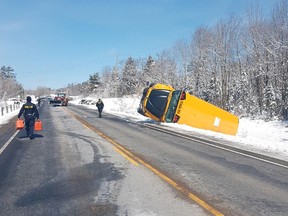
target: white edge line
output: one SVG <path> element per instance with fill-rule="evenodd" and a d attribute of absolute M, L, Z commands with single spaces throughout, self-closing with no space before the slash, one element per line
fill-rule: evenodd
<path fill-rule="evenodd" d="M 19 130 L 17 130 L 10 138 L 4 145 L 0 150 L 0 157 L 1 155 L 11 142 L 19 132 Z"/>
<path fill-rule="evenodd" d="M 288 168 L 288 166 L 275 162 L 274 162 L 264 159 L 254 156 L 240 152 L 223 147 L 208 143 L 205 143 L 207 142 L 191 139 L 194 141 L 200 142 L 200 143 L 214 147 L 220 149 L 230 152 L 232 152 L 236 154 L 244 156 L 255 159 L 259 161 L 261 161 L 271 164 L 285 168 Z"/>
<path fill-rule="evenodd" d="M 265 162 L 271 164 L 288 169 L 288 166 L 274 162 L 264 159 L 254 156 L 240 152 L 223 147 L 212 144 L 199 140 L 191 138 L 181 134 L 178 134 L 178 136 L 183 138 L 199 142 L 200 143 L 210 146 L 220 149 L 230 152 L 232 152 L 236 154 L 255 159 L 259 161 Z M 122 119 L 120 116 L 119 119 Z M 208 139 L 208 141 L 212 141 L 210 140 Z M 132 122 L 134 122 L 133 119 Z M 113 113 L 112 115 L 114 116 Z M 136 120 L 135 122 L 137 123 Z M 118 117 L 117 115 L 116 117 Z"/>
<path fill-rule="evenodd" d="M 182 134 L 177 134 L 177 136 L 182 138 L 198 142 L 203 144 L 206 145 L 216 148 L 224 150 L 229 152 L 233 152 L 233 153 L 247 157 L 255 159 L 259 161 L 265 162 L 271 164 L 288 169 L 288 166 L 286 165 L 281 164 L 276 162 L 271 161 L 261 158 L 244 153 L 236 151 L 237 150 L 231 150 L 231 149 L 220 146 L 218 146 L 214 144 L 208 143 L 204 141 L 199 140 L 188 137 Z M 210 141 L 212 140 L 208 139 L 206 140 Z M 160 130 L 161 132 L 161 129 Z"/>

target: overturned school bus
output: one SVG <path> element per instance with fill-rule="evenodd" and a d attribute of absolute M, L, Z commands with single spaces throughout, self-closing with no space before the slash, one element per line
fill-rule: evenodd
<path fill-rule="evenodd" d="M 172 86 L 161 84 L 154 84 L 156 85 L 151 85 L 143 90 L 143 94 L 137 112 L 156 121 L 182 124 L 201 129 L 209 130 L 230 135 L 236 135 L 239 123 L 238 117 L 218 107 L 196 97 L 182 90 L 175 90 Z"/>

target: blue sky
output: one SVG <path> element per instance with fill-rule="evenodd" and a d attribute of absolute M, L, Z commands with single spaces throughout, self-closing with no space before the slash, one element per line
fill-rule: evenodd
<path fill-rule="evenodd" d="M 130 55 L 135 58 L 141 57 L 145 58 L 149 55 L 154 55 L 173 46 L 178 39 L 189 39 L 196 28 L 202 25 L 211 26 L 221 19 L 224 19 L 234 14 L 240 17 L 245 15 L 245 11 L 254 0 L 139 0 L 41 0 L 0 0 L 0 66 L 11 66 L 16 74 L 18 81 L 27 89 L 35 89 L 38 85 L 53 88 L 65 87 L 69 83 L 81 83 L 88 80 L 90 74 L 101 71 L 106 66 L 113 66 L 117 60 L 127 59 Z M 265 11 L 269 12 L 276 0 L 255 0 Z"/>

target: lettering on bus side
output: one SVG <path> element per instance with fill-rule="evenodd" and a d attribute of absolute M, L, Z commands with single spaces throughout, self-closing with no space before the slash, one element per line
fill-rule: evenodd
<path fill-rule="evenodd" d="M 214 122 L 213 126 L 215 127 L 219 127 L 220 126 L 221 118 L 217 117 L 216 116 Z"/>
<path fill-rule="evenodd" d="M 180 101 L 177 111 L 178 116 L 181 112 L 181 110 L 183 103 L 183 101 Z"/>

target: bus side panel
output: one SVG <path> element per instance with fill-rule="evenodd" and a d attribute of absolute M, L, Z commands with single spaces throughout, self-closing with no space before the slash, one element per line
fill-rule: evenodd
<path fill-rule="evenodd" d="M 238 117 L 218 107 L 196 97 L 186 93 L 186 100 L 180 100 L 175 113 L 181 117 L 177 123 L 187 125 L 193 127 L 222 133 L 230 135 L 236 135 L 239 123 Z"/>

